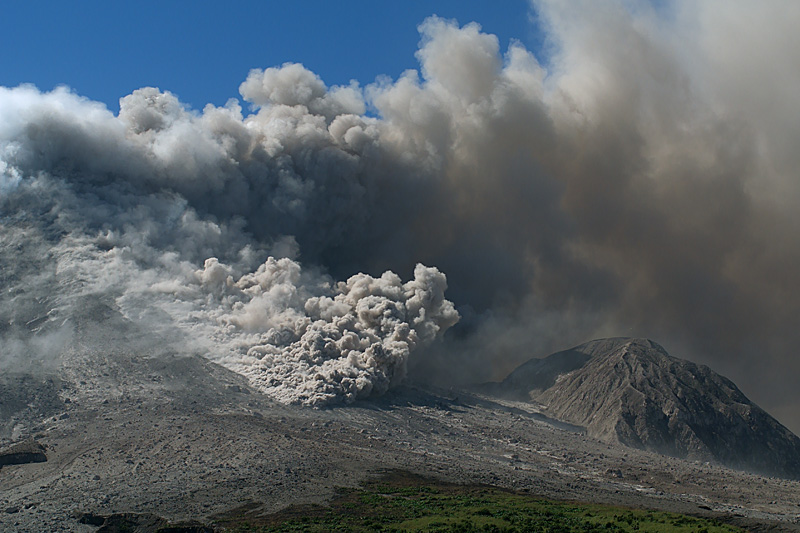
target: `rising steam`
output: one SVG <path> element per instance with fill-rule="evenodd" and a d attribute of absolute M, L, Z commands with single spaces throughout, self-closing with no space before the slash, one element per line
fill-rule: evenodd
<path fill-rule="evenodd" d="M 3 277 L 3 338 L 17 346 L 40 329 L 55 339 L 78 295 L 109 299 L 123 315 L 164 335 L 189 339 L 193 348 L 246 374 L 263 390 L 285 401 L 313 403 L 354 399 L 385 390 L 404 377 L 407 365 L 468 380 L 495 377 L 531 356 L 601 335 L 653 336 L 675 354 L 707 363 L 738 381 L 749 395 L 799 428 L 797 390 L 800 301 L 800 239 L 797 125 L 800 8 L 792 4 L 677 2 L 655 8 L 639 3 L 544 1 L 533 6 L 548 40 L 539 59 L 517 42 L 502 52 L 497 39 L 474 24 L 461 25 L 434 17 L 421 24 L 420 69 L 365 86 L 330 87 L 299 63 L 251 71 L 239 89 L 249 111 L 236 102 L 192 112 L 171 93 L 147 87 L 121 99 L 118 115 L 61 87 L 47 94 L 29 86 L 0 90 L 0 200 L 4 261 L 27 257 Z M 448 275 L 448 294 L 465 317 L 445 346 L 424 348 L 456 322 L 456 311 L 444 298 L 444 274 L 416 264 L 434 265 Z"/>

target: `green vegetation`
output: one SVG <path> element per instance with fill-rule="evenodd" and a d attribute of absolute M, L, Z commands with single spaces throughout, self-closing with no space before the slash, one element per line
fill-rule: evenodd
<path fill-rule="evenodd" d="M 253 517 L 244 509 L 219 519 L 216 525 L 235 532 L 326 532 L 335 531 L 380 532 L 432 531 L 453 533 L 496 532 L 697 532 L 717 533 L 742 531 L 714 520 L 663 512 L 581 503 L 552 501 L 491 487 L 446 484 L 423 479 L 405 473 L 395 472 L 379 481 L 367 484 L 363 489 L 341 491 L 329 507 L 317 506 L 294 506 L 273 515 Z"/>

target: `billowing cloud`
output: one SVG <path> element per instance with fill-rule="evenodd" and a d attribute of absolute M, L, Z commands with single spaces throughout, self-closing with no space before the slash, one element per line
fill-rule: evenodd
<path fill-rule="evenodd" d="M 305 279 L 299 264 L 287 258 L 277 260 L 270 258 L 254 272 L 234 280 L 230 268 L 211 257 L 189 283 L 173 291 L 185 299 L 188 293 L 200 301 L 192 320 L 202 318 L 222 327 L 214 330 L 218 346 L 233 345 L 228 356 L 221 360 L 249 377 L 258 388 L 283 402 L 316 405 L 345 402 L 385 392 L 405 378 L 409 356 L 418 344 L 429 344 L 459 319 L 451 302 L 444 299 L 445 277 L 437 269 L 416 265 L 413 280 L 404 284 L 396 274 L 387 271 L 379 278 L 359 274 L 332 286 L 324 280 Z M 247 347 L 244 355 L 238 347 Z"/>
<path fill-rule="evenodd" d="M 674 354 L 711 365 L 740 384 L 744 391 L 795 429 L 800 428 L 796 387 L 800 273 L 798 152 L 794 147 L 800 46 L 792 30 L 800 20 L 798 9 L 779 4 L 673 2 L 655 8 L 645 3 L 541 1 L 532 6 L 547 37 L 541 58 L 514 42 L 506 51 L 477 25 L 431 18 L 421 24 L 420 68 L 365 86 L 330 87 L 299 63 L 251 71 L 239 90 L 251 112 L 235 101 L 193 112 L 169 92 L 145 87 L 122 99 L 118 115 L 63 88 L 43 94 L 31 86 L 0 90 L 0 188 L 3 230 L 39 235 L 29 254 L 66 265 L 38 283 L 60 283 L 59 294 L 80 290 L 65 279 L 81 271 L 81 290 L 106 295 L 132 320 L 175 323 L 204 353 L 223 353 L 269 393 L 293 401 L 314 402 L 318 394 L 346 400 L 384 390 L 412 367 L 466 380 L 497 376 L 529 357 L 602 335 L 652 336 Z M 425 348 L 455 321 L 443 298 L 442 274 L 416 264 L 434 265 L 447 275 L 448 292 L 464 318 L 444 345 Z M 278 266 L 299 276 L 279 291 L 254 294 L 257 277 Z M 409 287 L 417 283 L 427 303 L 416 313 Z M 3 283 L 5 288 L 36 282 L 28 271 Z M 26 330 L 12 317 L 15 340 Z M 378 292 L 352 293 L 365 283 Z"/>

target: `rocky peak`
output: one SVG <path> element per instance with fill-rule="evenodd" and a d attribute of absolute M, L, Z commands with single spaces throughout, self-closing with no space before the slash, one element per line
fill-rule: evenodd
<path fill-rule="evenodd" d="M 617 441 L 626 445 L 684 458 L 719 462 L 731 466 L 787 477 L 800 478 L 800 439 L 752 402 L 730 381 L 707 367 L 670 356 L 662 346 L 648 339 L 630 338 L 611 338 L 597 340 L 523 364 L 505 379 L 498 389 L 516 396 L 524 396 L 543 405 L 556 418 L 586 427 L 588 434 L 606 441 Z"/>

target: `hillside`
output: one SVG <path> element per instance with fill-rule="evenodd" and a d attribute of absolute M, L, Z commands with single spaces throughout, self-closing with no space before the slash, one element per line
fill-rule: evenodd
<path fill-rule="evenodd" d="M 512 372 L 496 389 L 507 395 L 522 397 L 542 404 L 549 414 L 561 420 L 585 427 L 589 436 L 682 458 L 709 461 L 783 477 L 800 478 L 800 439 L 745 396 L 734 383 L 704 366 L 670 356 L 660 345 L 647 339 L 611 338 L 592 341 L 568 350 L 553 354 L 543 359 L 532 359 Z"/>

